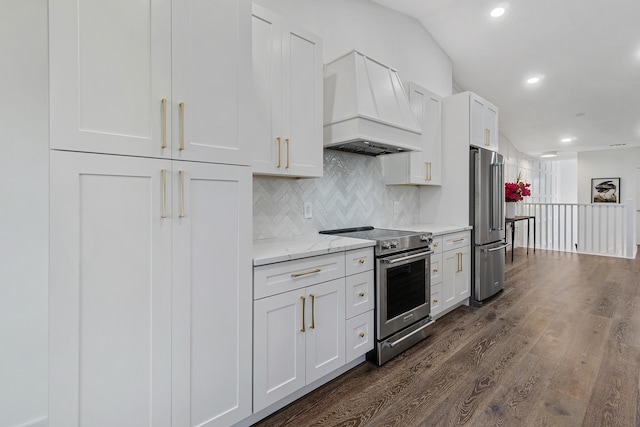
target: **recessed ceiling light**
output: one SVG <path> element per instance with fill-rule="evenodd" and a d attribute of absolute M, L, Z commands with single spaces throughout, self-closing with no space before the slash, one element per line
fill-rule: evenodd
<path fill-rule="evenodd" d="M 498 17 L 502 16 L 505 12 L 507 10 L 503 7 L 495 7 L 490 13 L 491 16 L 495 18 Z"/>
<path fill-rule="evenodd" d="M 557 151 L 549 151 L 541 154 L 540 157 L 544 158 L 548 158 L 555 157 L 558 155 Z"/>
<path fill-rule="evenodd" d="M 527 83 L 530 84 L 534 84 L 539 82 L 540 80 L 540 78 L 538 77 L 532 77 L 528 79 L 527 78 Z"/>
<path fill-rule="evenodd" d="M 568 137 L 564 138 L 563 139 L 562 137 L 561 142 L 566 143 L 571 142 L 572 140 L 572 138 Z"/>

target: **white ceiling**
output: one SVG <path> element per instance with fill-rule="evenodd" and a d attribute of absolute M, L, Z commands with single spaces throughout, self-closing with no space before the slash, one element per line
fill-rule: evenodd
<path fill-rule="evenodd" d="M 416 18 L 450 57 L 453 64 L 453 80 L 460 89 L 473 91 L 498 106 L 500 131 L 520 151 L 533 156 L 552 150 L 560 152 L 560 158 L 574 156 L 577 151 L 613 148 L 612 144 L 640 145 L 640 0 L 547 0 L 503 2 L 496 0 L 372 0 L 386 7 Z M 491 18 L 489 12 L 498 5 L 506 6 L 507 12 L 500 18 Z M 534 75 L 544 76 L 537 85 L 526 85 L 526 79 Z M 576 138 L 570 143 L 559 142 L 564 137 Z"/>

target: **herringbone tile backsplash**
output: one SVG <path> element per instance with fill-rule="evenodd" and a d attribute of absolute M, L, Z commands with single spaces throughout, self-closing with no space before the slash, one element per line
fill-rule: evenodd
<path fill-rule="evenodd" d="M 391 226 L 419 222 L 419 189 L 414 186 L 387 186 L 383 183 L 381 163 L 378 158 L 329 150 L 324 150 L 324 177 L 315 179 L 294 179 L 263 177 L 253 177 L 253 240 L 278 237 L 283 238 L 314 234 L 321 230 L 368 225 L 379 226 Z M 312 202 L 313 219 L 303 219 L 304 202 Z M 397 200 L 399 207 L 398 214 L 394 213 L 394 204 Z"/>

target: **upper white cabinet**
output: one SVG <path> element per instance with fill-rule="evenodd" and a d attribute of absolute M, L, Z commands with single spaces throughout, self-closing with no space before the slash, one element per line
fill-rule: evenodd
<path fill-rule="evenodd" d="M 441 108 L 441 96 L 431 92 L 415 83 L 408 83 L 408 89 L 409 101 L 417 121 L 422 131 L 421 142 L 422 152 L 408 152 L 381 156 L 385 185 L 442 185 L 442 150 L 441 129 L 442 125 Z"/>
<path fill-rule="evenodd" d="M 471 92 L 464 92 L 443 99 L 443 144 L 449 144 L 451 139 L 467 139 L 470 145 L 497 151 L 499 146 L 498 123 L 498 108 L 486 100 Z"/>
<path fill-rule="evenodd" d="M 322 115 L 323 108 L 322 99 L 322 47 L 320 38 L 286 21 L 281 17 L 259 6 L 253 4 L 252 43 L 252 66 L 253 84 L 252 102 L 254 109 L 252 116 L 252 150 L 254 173 L 298 177 L 321 177 L 323 168 Z"/>
<path fill-rule="evenodd" d="M 237 134 L 247 128 L 237 122 L 248 114 L 240 107 L 245 104 L 250 61 L 250 3 L 246 0 L 228 0 L 213 2 L 202 0 L 155 0 L 135 4 L 124 0 L 104 2 L 92 0 L 53 0 L 49 2 L 50 48 L 51 147 L 57 149 L 247 165 L 250 161 L 247 149 L 248 135 Z"/>

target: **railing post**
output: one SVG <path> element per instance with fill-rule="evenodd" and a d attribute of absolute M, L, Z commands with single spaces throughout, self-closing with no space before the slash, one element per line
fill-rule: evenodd
<path fill-rule="evenodd" d="M 635 213 L 636 208 L 635 205 L 635 201 L 632 199 L 626 199 L 626 210 L 625 214 L 626 218 L 626 227 L 627 231 L 626 236 L 625 252 L 623 256 L 627 258 L 635 258 L 636 247 L 635 240 L 636 235 L 635 222 L 636 222 Z"/>

